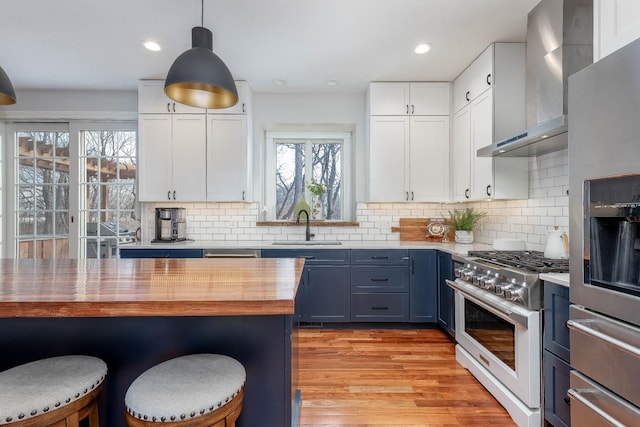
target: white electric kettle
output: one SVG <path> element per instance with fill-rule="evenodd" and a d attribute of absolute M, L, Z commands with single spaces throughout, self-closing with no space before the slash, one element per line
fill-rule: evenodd
<path fill-rule="evenodd" d="M 566 233 L 558 229 L 558 227 L 554 227 L 556 229 L 547 231 L 547 239 L 546 246 L 544 251 L 544 255 L 546 258 L 559 259 L 567 259 L 569 256 L 569 250 L 568 237 Z"/>

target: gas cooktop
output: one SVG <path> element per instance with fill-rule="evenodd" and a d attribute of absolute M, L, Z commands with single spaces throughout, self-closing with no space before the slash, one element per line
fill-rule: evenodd
<path fill-rule="evenodd" d="M 469 251 L 469 256 L 485 260 L 498 265 L 516 268 L 539 273 L 569 273 L 569 259 L 553 259 L 544 257 L 543 252 L 537 251 L 497 251 Z"/>

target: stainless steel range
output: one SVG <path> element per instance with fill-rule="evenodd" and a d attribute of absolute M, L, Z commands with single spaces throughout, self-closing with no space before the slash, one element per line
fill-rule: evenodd
<path fill-rule="evenodd" d="M 454 257 L 456 281 L 446 281 L 456 292 L 456 359 L 475 376 L 507 410 L 519 426 L 539 427 L 542 423 L 541 406 L 541 353 L 543 291 L 539 273 L 568 272 L 569 268 L 568 260 L 546 259 L 540 251 L 470 251 L 468 257 Z"/>

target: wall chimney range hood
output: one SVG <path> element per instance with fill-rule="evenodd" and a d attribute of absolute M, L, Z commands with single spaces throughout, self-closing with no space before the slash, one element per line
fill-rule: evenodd
<path fill-rule="evenodd" d="M 527 22 L 526 69 L 526 118 L 527 128 L 515 135 L 478 150 L 477 155 L 481 157 L 503 156 L 508 157 L 530 157 L 563 149 L 568 146 L 567 80 L 570 75 L 593 63 L 593 0 L 543 0 L 529 12 Z"/>

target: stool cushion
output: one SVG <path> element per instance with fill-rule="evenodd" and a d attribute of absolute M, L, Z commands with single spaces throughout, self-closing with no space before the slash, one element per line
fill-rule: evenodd
<path fill-rule="evenodd" d="M 246 379 L 246 373 L 243 365 L 231 357 L 215 354 L 193 354 L 172 359 L 159 364 L 142 373 L 130 386 L 125 397 L 125 405 L 128 412 L 136 418 L 149 421 L 166 422 L 186 420 L 207 414 L 226 404 L 241 391 Z"/>
<path fill-rule="evenodd" d="M 31 418 L 63 407 L 81 398 L 103 382 L 107 373 L 107 366 L 103 361 L 95 357 L 78 355 L 70 355 L 45 359 L 28 363 L 0 372 L 0 425 Z"/>

